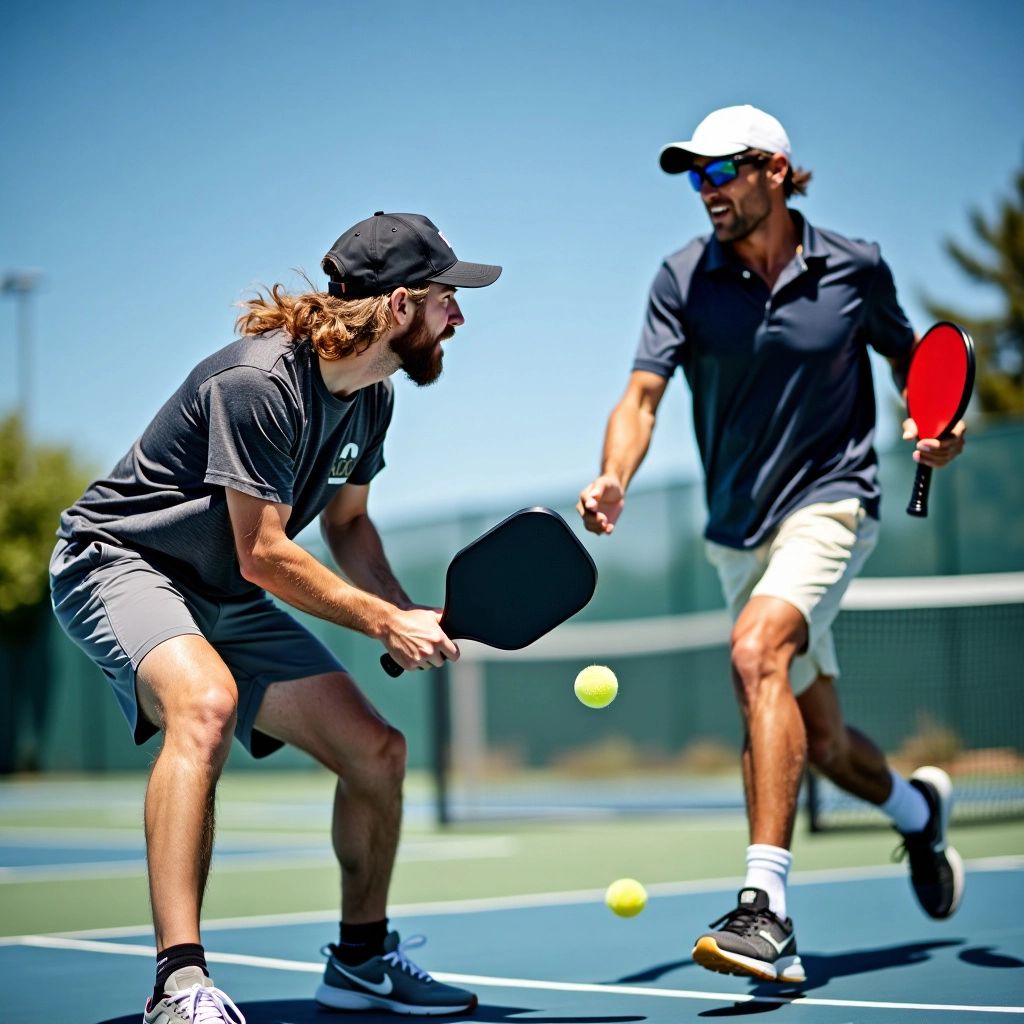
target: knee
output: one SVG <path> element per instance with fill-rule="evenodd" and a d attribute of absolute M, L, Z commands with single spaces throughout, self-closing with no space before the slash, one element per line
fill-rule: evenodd
<path fill-rule="evenodd" d="M 823 771 L 827 774 L 830 769 L 841 761 L 844 755 L 844 736 L 840 733 L 807 729 L 807 743 L 808 759 L 811 765 Z"/>
<path fill-rule="evenodd" d="M 401 785 L 405 776 L 407 760 L 407 742 L 403 733 L 391 725 L 387 725 L 380 740 L 376 757 L 377 773 L 389 783 Z"/>
<path fill-rule="evenodd" d="M 223 763 L 226 758 L 234 732 L 237 715 L 237 690 L 232 680 L 204 681 L 190 688 L 188 698 L 166 716 L 165 732 L 168 738 L 183 741 L 190 747 L 194 757 L 213 764 Z"/>
<path fill-rule="evenodd" d="M 788 667 L 780 650 L 769 643 L 762 632 L 755 630 L 748 630 L 732 636 L 731 647 L 731 663 L 734 683 L 740 703 L 746 707 L 762 699 L 771 697 L 777 690 L 788 689 Z"/>
<path fill-rule="evenodd" d="M 400 790 L 405 777 L 407 756 L 407 744 L 404 734 L 389 724 L 381 722 L 372 737 L 348 769 L 343 768 L 337 772 L 348 783 L 363 789 L 378 792 Z"/>

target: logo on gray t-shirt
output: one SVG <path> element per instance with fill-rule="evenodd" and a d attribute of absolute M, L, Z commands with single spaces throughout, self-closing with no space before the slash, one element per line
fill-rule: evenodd
<path fill-rule="evenodd" d="M 359 455 L 359 446 L 353 442 L 349 442 L 342 447 L 332 464 L 328 481 L 330 485 L 345 484 L 352 472 Z"/>

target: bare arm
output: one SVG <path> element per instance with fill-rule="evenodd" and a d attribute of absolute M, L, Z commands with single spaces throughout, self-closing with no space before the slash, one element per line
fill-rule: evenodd
<path fill-rule="evenodd" d="M 415 607 L 395 576 L 386 557 L 379 533 L 369 516 L 367 507 L 369 486 L 348 484 L 340 489 L 320 517 L 321 535 L 343 575 L 355 585 L 403 609 Z"/>
<path fill-rule="evenodd" d="M 626 488 L 647 454 L 653 433 L 658 407 L 668 384 L 667 379 L 648 371 L 634 371 L 631 375 L 624 395 L 610 415 L 606 431 L 600 475 L 581 491 L 577 507 L 587 530 L 600 534 L 611 534 L 623 508 Z"/>
<path fill-rule="evenodd" d="M 294 607 L 323 619 L 360 632 L 381 642 L 404 669 L 441 665 L 444 659 L 457 660 L 458 650 L 441 629 L 435 611 L 403 608 L 383 597 L 345 582 L 286 535 L 285 528 L 291 513 L 290 506 L 267 501 L 227 488 L 226 495 L 240 569 L 243 577 Z"/>

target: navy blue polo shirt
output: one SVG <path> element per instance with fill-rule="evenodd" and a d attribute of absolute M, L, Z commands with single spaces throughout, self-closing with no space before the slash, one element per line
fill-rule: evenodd
<path fill-rule="evenodd" d="M 890 358 L 907 356 L 914 345 L 913 331 L 897 300 L 893 278 L 876 245 L 815 228 L 791 210 L 803 244 L 772 289 L 712 235 L 699 238 L 665 260 L 654 281 L 633 369 L 652 372 L 669 379 L 680 366 L 692 391 L 695 434 L 704 469 L 708 521 L 704 536 L 718 543 L 740 549 L 756 547 L 790 512 L 816 502 L 858 497 L 870 515 L 878 517 L 880 495 L 873 439 L 877 414 L 867 346 Z"/>

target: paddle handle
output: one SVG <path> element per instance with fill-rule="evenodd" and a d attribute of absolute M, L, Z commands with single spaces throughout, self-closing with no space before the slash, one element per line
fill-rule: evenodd
<path fill-rule="evenodd" d="M 391 656 L 389 653 L 383 653 L 380 658 L 380 663 L 385 672 L 393 678 L 397 678 L 403 674 L 404 670 Z"/>
<path fill-rule="evenodd" d="M 933 467 L 922 464 L 918 464 L 915 476 L 910 502 L 906 510 L 907 514 L 916 517 L 923 518 L 928 516 L 928 499 Z"/>

